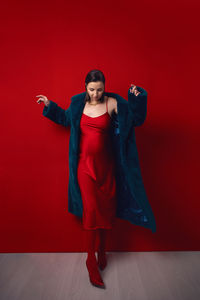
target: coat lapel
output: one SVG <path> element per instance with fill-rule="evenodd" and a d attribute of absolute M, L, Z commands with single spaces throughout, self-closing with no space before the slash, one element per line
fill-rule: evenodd
<path fill-rule="evenodd" d="M 71 110 L 72 119 L 72 123 L 76 128 L 79 125 L 82 114 L 84 107 L 84 100 L 86 93 L 86 92 L 79 94 L 72 97 Z"/>

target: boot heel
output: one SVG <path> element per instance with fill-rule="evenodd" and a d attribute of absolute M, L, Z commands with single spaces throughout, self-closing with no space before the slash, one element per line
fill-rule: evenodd
<path fill-rule="evenodd" d="M 96 261 L 92 261 L 87 259 L 86 262 L 87 270 L 88 268 L 89 277 L 91 284 L 95 286 L 96 287 L 102 288 L 105 289 L 105 285 L 98 270 L 97 262 Z"/>

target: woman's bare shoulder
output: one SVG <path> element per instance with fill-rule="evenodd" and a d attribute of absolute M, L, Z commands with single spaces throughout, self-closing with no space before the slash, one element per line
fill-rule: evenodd
<path fill-rule="evenodd" d="M 114 111 L 117 115 L 117 102 L 116 98 L 112 97 L 108 97 L 109 104 L 111 108 L 111 111 Z"/>

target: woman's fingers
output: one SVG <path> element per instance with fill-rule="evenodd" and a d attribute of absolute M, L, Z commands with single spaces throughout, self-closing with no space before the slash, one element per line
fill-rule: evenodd
<path fill-rule="evenodd" d="M 141 93 L 137 90 L 136 85 L 132 84 L 131 85 L 130 92 L 133 93 L 137 96 Z"/>
<path fill-rule="evenodd" d="M 136 88 L 136 85 L 132 84 L 131 85 L 131 89 L 133 92 Z"/>
<path fill-rule="evenodd" d="M 37 101 L 38 104 L 42 103 L 40 102 L 44 102 L 48 101 L 47 97 L 43 95 L 38 95 L 35 97 L 40 97 Z"/>
<path fill-rule="evenodd" d="M 35 97 L 47 97 L 43 95 L 42 95 L 38 95 Z"/>
<path fill-rule="evenodd" d="M 136 90 L 136 86 L 132 84 L 131 85 L 130 92 L 132 93 Z"/>
<path fill-rule="evenodd" d="M 40 99 L 48 100 L 47 99 L 47 97 L 43 95 L 38 95 L 35 97 L 42 97 Z"/>
<path fill-rule="evenodd" d="M 39 102 L 43 102 L 46 101 L 42 98 L 40 98 L 36 101 Z"/>

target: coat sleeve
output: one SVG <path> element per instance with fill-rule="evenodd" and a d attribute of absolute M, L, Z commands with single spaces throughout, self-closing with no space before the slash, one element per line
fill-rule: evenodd
<path fill-rule="evenodd" d="M 128 91 L 128 115 L 130 122 L 134 123 L 133 124 L 133 126 L 139 126 L 143 124 L 146 118 L 147 110 L 147 94 L 146 90 L 138 86 L 136 86 L 137 90 L 140 92 L 142 92 L 137 96 L 135 96 L 135 94 L 130 92 L 130 88 Z"/>
<path fill-rule="evenodd" d="M 65 110 L 59 106 L 54 102 L 51 100 L 49 100 L 50 102 L 48 106 L 44 106 L 43 111 L 43 116 L 47 117 L 48 118 L 54 122 L 60 125 L 65 126 L 65 127 L 70 126 L 70 105 L 69 108 Z"/>

